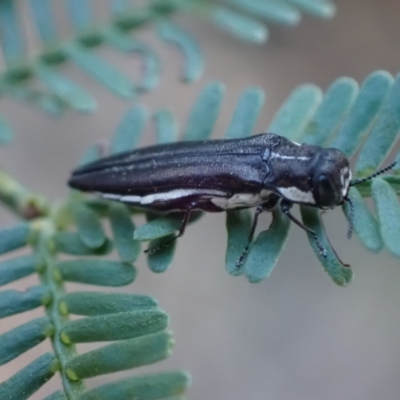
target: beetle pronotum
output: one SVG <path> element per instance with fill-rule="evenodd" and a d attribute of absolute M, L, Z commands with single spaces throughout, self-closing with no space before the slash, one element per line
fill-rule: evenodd
<path fill-rule="evenodd" d="M 103 198 L 123 202 L 132 206 L 163 213 L 183 211 L 184 215 L 181 226 L 174 240 L 183 234 L 192 210 L 216 212 L 242 208 L 257 207 L 246 247 L 237 263 L 238 267 L 243 263 L 254 235 L 259 215 L 264 211 L 269 211 L 278 206 L 284 214 L 300 227 L 313 235 L 320 252 L 325 256 L 326 252 L 315 233 L 290 213 L 290 209 L 295 204 L 303 204 L 323 209 L 333 208 L 348 202 L 353 214 L 353 205 L 348 195 L 349 188 L 374 177 L 392 168 L 393 164 L 364 179 L 351 181 L 351 173 L 348 159 L 340 150 L 296 143 L 276 134 L 265 133 L 242 139 L 216 140 L 180 142 L 152 146 L 110 156 L 76 169 L 69 180 L 69 185 L 78 190 L 98 193 Z M 348 237 L 352 235 L 352 215 Z M 153 252 L 160 248 L 146 250 Z"/>

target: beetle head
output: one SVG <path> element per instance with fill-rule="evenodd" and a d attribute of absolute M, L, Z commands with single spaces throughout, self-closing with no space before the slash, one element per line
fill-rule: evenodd
<path fill-rule="evenodd" d="M 317 206 L 323 209 L 332 208 L 342 204 L 348 193 L 351 177 L 349 162 L 345 155 L 341 151 L 331 148 L 329 149 L 324 149 L 320 154 L 313 169 L 312 182 L 313 197 Z"/>

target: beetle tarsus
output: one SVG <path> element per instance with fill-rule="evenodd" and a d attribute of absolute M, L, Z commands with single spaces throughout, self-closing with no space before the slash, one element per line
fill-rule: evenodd
<path fill-rule="evenodd" d="M 321 256 L 325 258 L 327 257 L 327 252 L 324 246 L 323 246 L 314 230 L 311 229 L 306 226 L 300 221 L 290 213 L 290 210 L 293 205 L 293 203 L 286 201 L 281 201 L 281 211 L 293 222 L 298 226 L 313 236 L 315 242 L 317 246 Z"/>
<path fill-rule="evenodd" d="M 166 241 L 155 247 L 146 249 L 144 252 L 147 254 L 154 254 L 165 248 L 170 246 L 173 242 L 184 234 L 187 225 L 191 214 L 191 212 L 195 204 L 192 204 L 185 212 L 182 221 L 178 234 Z"/>
<path fill-rule="evenodd" d="M 258 206 L 254 215 L 252 226 L 249 234 L 248 241 L 248 242 L 244 250 L 238 260 L 236 264 L 236 268 L 239 269 L 242 265 L 249 251 L 250 246 L 253 240 L 254 235 L 257 225 L 259 216 L 264 210 L 263 206 L 261 205 L 259 206 Z"/>

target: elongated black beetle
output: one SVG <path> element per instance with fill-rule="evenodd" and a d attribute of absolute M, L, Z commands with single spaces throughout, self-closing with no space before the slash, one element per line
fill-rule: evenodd
<path fill-rule="evenodd" d="M 257 207 L 247 245 L 237 264 L 242 265 L 252 241 L 260 212 L 269 211 L 278 205 L 284 214 L 300 227 L 313 235 L 321 253 L 324 257 L 326 253 L 315 233 L 289 212 L 294 203 L 303 204 L 323 209 L 333 208 L 348 201 L 353 211 L 353 206 L 348 195 L 349 188 L 386 171 L 393 167 L 394 163 L 369 177 L 359 180 L 351 181 L 351 173 L 348 160 L 342 152 L 336 149 L 296 143 L 276 134 L 267 133 L 241 139 L 216 140 L 181 142 L 157 145 L 109 156 L 79 168 L 72 173 L 69 184 L 72 188 L 97 193 L 104 198 L 123 202 L 133 206 L 164 213 L 184 211 L 183 221 L 178 233 L 173 240 L 182 235 L 193 210 L 201 210 L 209 212 L 218 212 L 233 209 Z M 352 231 L 352 217 L 350 217 L 349 237 Z M 147 251 L 157 251 L 156 247 Z"/>

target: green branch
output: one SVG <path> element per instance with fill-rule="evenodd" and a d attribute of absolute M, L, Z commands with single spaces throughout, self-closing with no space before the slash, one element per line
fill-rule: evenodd
<path fill-rule="evenodd" d="M 25 219 L 31 219 L 48 214 L 48 203 L 44 196 L 33 193 L 26 188 L 19 182 L 9 175 L 4 170 L 0 169 L 0 202 L 4 203 L 12 212 Z"/>

